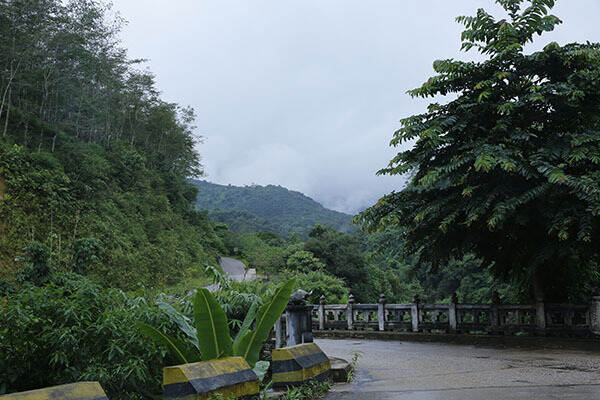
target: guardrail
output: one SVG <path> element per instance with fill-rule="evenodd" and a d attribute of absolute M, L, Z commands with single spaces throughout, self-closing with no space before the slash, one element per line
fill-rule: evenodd
<path fill-rule="evenodd" d="M 398 331 L 444 333 L 477 333 L 481 334 L 559 336 L 580 337 L 600 335 L 600 296 L 593 297 L 589 305 L 542 303 L 528 305 L 502 304 L 495 293 L 490 304 L 460 304 L 455 294 L 449 304 L 432 304 L 422 303 L 416 294 L 413 299 L 413 303 L 405 304 L 388 304 L 383 294 L 377 304 L 356 304 L 351 294 L 347 304 L 326 304 L 323 296 L 319 305 L 309 305 L 312 317 L 312 326 L 314 330 Z"/>

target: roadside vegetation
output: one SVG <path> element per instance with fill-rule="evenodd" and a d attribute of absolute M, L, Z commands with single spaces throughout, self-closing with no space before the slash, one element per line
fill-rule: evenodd
<path fill-rule="evenodd" d="M 488 303 L 496 290 L 505 302 L 541 300 L 585 303 L 600 284 L 598 237 L 600 233 L 600 44 L 551 44 L 529 55 L 524 47 L 539 34 L 553 30 L 561 21 L 549 13 L 554 0 L 497 0 L 508 16 L 500 21 L 480 9 L 475 17 L 464 17 L 463 49 L 477 49 L 485 58 L 481 62 L 435 61 L 436 75 L 410 94 L 420 97 L 454 94 L 451 102 L 431 104 L 426 113 L 405 119 L 392 144 L 415 141 L 415 147 L 399 153 L 381 173 L 411 177 L 408 185 L 388 195 L 354 219 L 366 232 L 348 226 L 350 216 L 326 209 L 304 195 L 274 186 L 227 187 L 194 180 L 203 176 L 191 109 L 163 101 L 151 75 L 121 49 L 117 35 L 123 23 L 104 2 L 69 0 L 0 0 L 0 355 L 0 394 L 84 380 L 99 381 L 111 399 L 139 399 L 159 396 L 162 366 L 232 355 L 242 355 L 263 378 L 269 363 L 261 348 L 294 289 L 310 291 L 309 302 L 346 303 L 351 293 L 357 302 L 376 303 L 383 292 L 390 303 L 409 302 L 416 293 L 426 302 L 445 302 L 456 292 L 460 302 Z M 217 267 L 220 256 L 233 256 L 255 269 L 264 280 L 238 283 L 227 281 Z M 316 383 L 287 391 L 284 400 L 322 397 L 329 385 Z M 201 287 L 217 281 L 220 288 L 213 293 Z"/>

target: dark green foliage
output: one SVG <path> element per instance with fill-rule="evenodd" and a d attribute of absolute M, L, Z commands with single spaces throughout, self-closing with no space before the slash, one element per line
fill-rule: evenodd
<path fill-rule="evenodd" d="M 368 281 L 367 264 L 361 249 L 360 242 L 354 237 L 347 234 L 341 233 L 329 228 L 323 230 L 321 226 L 317 225 L 310 233 L 311 238 L 304 244 L 304 249 L 325 263 L 324 271 L 331 275 L 341 278 L 345 281 L 358 302 L 367 302 L 369 298 L 373 297 L 373 293 L 368 293 Z M 375 297 L 378 298 L 378 293 L 374 293 Z"/>
<path fill-rule="evenodd" d="M 217 255 L 224 251 L 223 243 L 214 233 L 207 214 L 195 211 L 192 205 L 197 190 L 186 182 L 186 177 L 201 175 L 202 170 L 195 147 L 198 138 L 193 133 L 194 111 L 163 101 L 156 89 L 153 76 L 134 67 L 140 60 L 130 60 L 119 46 L 118 33 L 123 21 L 111 19 L 106 3 L 93 1 L 15 0 L 0 3 L 0 276 L 12 276 L 22 264 L 14 262 L 29 242 L 36 241 L 46 246 L 55 267 L 97 276 L 106 283 L 126 288 L 172 284 L 182 280 L 189 269 L 216 263 Z"/>
<path fill-rule="evenodd" d="M 316 381 L 312 381 L 307 383 L 300 386 L 289 388 L 282 394 L 281 400 L 300 400 L 317 399 L 322 397 L 328 393 L 332 386 L 331 382 L 327 381 L 323 382 Z"/>
<path fill-rule="evenodd" d="M 16 281 L 19 283 L 23 283 L 27 282 L 36 285 L 40 285 L 45 283 L 49 280 L 52 269 L 50 262 L 50 253 L 47 247 L 41 243 L 36 241 L 31 241 L 25 249 L 25 257 L 18 257 L 17 260 L 23 262 L 25 266 L 16 276 Z"/>
<path fill-rule="evenodd" d="M 213 294 L 205 288 L 199 288 L 193 297 L 191 305 L 193 318 L 189 318 L 169 305 L 163 303 L 162 307 L 173 323 L 178 325 L 186 339 L 182 341 L 170 335 L 151 325 L 141 322 L 135 323 L 138 329 L 157 343 L 165 347 L 181 363 L 190 363 L 232 356 L 242 356 L 253 368 L 259 359 L 260 352 L 271 331 L 273 326 L 284 310 L 289 300 L 294 284 L 293 278 L 273 290 L 273 294 L 262 299 L 256 299 L 245 312 L 245 316 L 234 339 L 232 339 L 227 316 L 225 311 Z"/>
<path fill-rule="evenodd" d="M 420 264 L 443 265 L 474 252 L 482 261 L 482 268 L 490 267 L 494 276 L 530 283 L 537 298 L 547 297 L 557 301 L 575 300 L 574 295 L 588 295 L 571 289 L 579 282 L 598 279 L 597 271 L 600 259 L 597 243 L 600 236 L 600 45 L 591 43 L 560 45 L 552 42 L 539 52 L 526 54 L 523 47 L 538 34 L 552 30 L 561 20 L 547 13 L 554 4 L 554 0 L 497 0 L 510 15 L 507 20 L 498 20 L 480 9 L 476 16 L 457 18 L 466 28 L 462 36 L 464 50 L 474 48 L 488 57 L 480 62 L 441 60 L 434 62 L 435 75 L 421 87 L 408 92 L 415 97 L 455 94 L 456 98 L 444 104 L 432 103 L 426 113 L 406 118 L 392 140 L 394 147 L 406 142 L 416 142 L 409 150 L 401 151 L 380 174 L 408 174 L 411 182 L 403 189 L 385 196 L 374 206 L 362 213 L 357 220 L 372 230 L 388 225 L 401 225 L 405 251 Z"/>
<path fill-rule="evenodd" d="M 186 195 L 190 187 L 183 178 L 149 168 L 139 152 L 126 146 L 115 146 L 110 150 L 94 144 L 79 143 L 64 147 L 54 153 L 33 152 L 23 147 L 0 143 L 0 175 L 5 181 L 6 195 L 0 201 L 0 229 L 5 233 L 0 238 L 0 258 L 4 264 L 3 273 L 8 274 L 20 266 L 13 261 L 32 236 L 50 249 L 54 265 L 60 268 L 94 275 L 107 283 L 121 287 L 134 287 L 138 285 L 159 286 L 176 282 L 183 277 L 186 269 L 195 265 L 216 264 L 217 253 L 225 251 L 221 241 L 213 232 L 212 225 L 206 214 L 193 210 Z"/>
<path fill-rule="evenodd" d="M 289 190 L 280 186 L 269 185 L 265 186 L 256 185 L 240 187 L 230 185 L 226 186 L 197 180 L 190 180 L 198 189 L 198 195 L 195 206 L 199 209 L 217 210 L 214 216 L 220 221 L 230 224 L 231 229 L 247 232 L 252 230 L 271 231 L 287 238 L 293 231 L 299 233 L 302 237 L 306 237 L 309 230 L 317 223 L 323 224 L 344 232 L 350 231 L 350 215 L 327 209 L 315 201 L 299 192 Z M 247 214 L 239 215 L 224 210 L 246 211 L 258 217 L 249 219 Z"/>
<path fill-rule="evenodd" d="M 322 271 L 300 272 L 289 270 L 285 270 L 278 275 L 276 280 L 282 282 L 294 278 L 296 279 L 294 290 L 301 289 L 312 293 L 308 298 L 308 303 L 313 304 L 319 304 L 321 296 L 325 296 L 327 304 L 339 304 L 347 302 L 349 290 L 343 280 L 328 274 Z"/>
<path fill-rule="evenodd" d="M 224 240 L 227 244 L 231 244 L 235 247 L 231 250 L 231 254 L 244 260 L 250 268 L 255 268 L 262 273 L 273 274 L 286 268 L 288 257 L 296 251 L 301 250 L 301 244 L 291 244 L 280 240 L 267 237 L 260 233 L 233 234 L 229 231 L 226 231 L 226 237 Z"/>
<path fill-rule="evenodd" d="M 80 274 L 84 274 L 88 270 L 92 270 L 96 268 L 103 249 L 101 242 L 92 237 L 88 238 L 76 239 L 74 243 L 73 271 Z"/>
<path fill-rule="evenodd" d="M 111 399 L 142 398 L 142 394 L 159 393 L 163 365 L 174 360 L 165 358 L 165 352 L 137 332 L 133 325 L 135 321 L 143 321 L 170 332 L 175 332 L 172 325 L 162 312 L 149 304 L 153 302 L 144 296 L 134 297 L 114 289 L 104 289 L 84 278 L 74 274 L 54 276 L 50 283 L 44 287 L 26 286 L 0 301 L 0 382 L 4 383 L 7 392 L 22 391 L 78 381 L 99 381 Z"/>
<path fill-rule="evenodd" d="M 239 233 L 270 232 L 274 233 L 283 237 L 287 237 L 289 235 L 289 231 L 282 226 L 267 219 L 258 217 L 254 214 L 248 211 L 232 210 L 211 210 L 209 213 L 211 220 L 225 224 L 233 231 Z"/>
<path fill-rule="evenodd" d="M 301 250 L 290 255 L 286 263 L 288 268 L 291 270 L 303 273 L 306 273 L 314 271 L 321 271 L 324 269 L 325 265 L 309 251 Z"/>

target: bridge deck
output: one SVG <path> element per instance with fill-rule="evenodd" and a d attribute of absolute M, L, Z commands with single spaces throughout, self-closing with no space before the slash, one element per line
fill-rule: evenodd
<path fill-rule="evenodd" d="M 337 387 L 326 399 L 331 400 L 348 400 L 352 399 L 371 400 L 422 400 L 437 399 L 460 400 L 483 399 L 487 400 L 510 399 L 600 399 L 600 352 L 549 349 L 504 349 L 454 345 L 380 341 L 355 339 L 347 340 L 318 339 L 317 344 L 330 356 L 351 359 L 354 352 L 361 352 L 355 382 Z"/>

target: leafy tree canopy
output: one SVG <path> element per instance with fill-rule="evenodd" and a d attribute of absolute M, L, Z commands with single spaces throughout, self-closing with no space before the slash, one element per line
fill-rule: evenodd
<path fill-rule="evenodd" d="M 410 149 L 399 152 L 379 174 L 405 174 L 411 178 L 406 187 L 381 198 L 378 203 L 358 216 L 355 220 L 370 230 L 390 225 L 403 225 L 402 236 L 407 254 L 415 254 L 419 263 L 445 264 L 472 252 L 483 260 L 482 266 L 491 266 L 494 275 L 531 283 L 537 298 L 541 298 L 545 289 L 547 297 L 563 299 L 574 292 L 564 288 L 578 288 L 578 283 L 596 275 L 599 258 L 600 210 L 600 45 L 595 43 L 548 44 L 539 52 L 525 53 L 525 45 L 544 32 L 551 31 L 562 21 L 549 13 L 555 0 L 496 0 L 506 12 L 505 19 L 498 19 L 480 8 L 475 16 L 456 18 L 466 28 L 462 34 L 462 50 L 474 49 L 486 57 L 483 61 L 437 60 L 433 65 L 436 74 L 420 87 L 409 92 L 414 98 L 453 94 L 454 99 L 444 104 L 431 103 L 425 113 L 403 119 L 391 142 L 393 146 L 414 142 Z"/>

